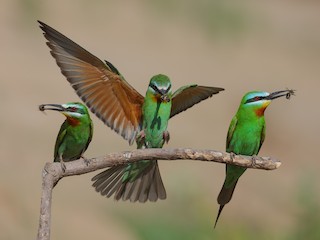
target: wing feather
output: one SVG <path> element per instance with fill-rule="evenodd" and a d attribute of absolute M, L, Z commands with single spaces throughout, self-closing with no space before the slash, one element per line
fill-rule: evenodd
<path fill-rule="evenodd" d="M 60 128 L 56 141 L 55 145 L 54 154 L 54 161 L 60 161 L 59 155 L 58 150 L 59 152 L 59 148 L 64 139 L 66 135 L 67 129 L 67 125 L 68 127 L 67 121 L 64 121 Z"/>
<path fill-rule="evenodd" d="M 230 125 L 229 126 L 226 142 L 226 151 L 228 152 L 232 152 L 233 150 L 233 146 L 230 146 L 231 140 L 233 136 L 235 129 L 237 125 L 238 121 L 237 115 L 235 115 L 231 121 Z"/>
<path fill-rule="evenodd" d="M 51 54 L 55 59 L 63 74 L 74 89 L 79 97 L 83 100 L 93 113 L 109 127 L 117 132 L 131 144 L 134 142 L 136 134 L 140 131 L 141 115 L 141 111 L 144 98 L 127 82 L 113 65 L 106 61 L 106 64 L 71 40 L 54 29 L 40 21 L 40 27 L 44 32 L 44 37 L 48 40 L 47 44 L 51 50 Z"/>
<path fill-rule="evenodd" d="M 261 130 L 261 135 L 259 145 L 258 150 L 256 154 L 258 154 L 258 152 L 259 152 L 262 145 L 265 139 L 265 136 L 266 126 L 264 123 L 263 126 Z"/>
<path fill-rule="evenodd" d="M 210 97 L 214 94 L 218 94 L 219 92 L 224 90 L 223 88 L 211 87 L 202 86 L 194 85 L 187 85 L 189 86 L 184 86 L 180 88 L 173 94 L 172 99 L 172 105 L 170 117 L 172 117 L 181 112 L 206 99 Z"/>

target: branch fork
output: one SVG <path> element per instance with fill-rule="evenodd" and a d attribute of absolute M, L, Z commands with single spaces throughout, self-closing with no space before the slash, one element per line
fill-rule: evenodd
<path fill-rule="evenodd" d="M 235 155 L 234 153 L 229 153 L 211 150 L 199 150 L 188 148 L 178 148 L 176 149 L 139 149 L 131 151 L 127 151 L 116 153 L 111 153 L 101 157 L 86 159 L 81 159 L 70 162 L 65 162 L 65 172 L 62 168 L 59 162 L 46 163 L 42 172 L 42 191 L 38 233 L 37 240 L 49 240 L 50 238 L 51 214 L 52 190 L 61 178 L 69 176 L 79 175 L 105 168 L 117 165 L 121 165 L 136 162 L 142 160 L 191 160 L 212 162 L 225 163 L 255 169 L 273 170 L 279 168 L 281 164 L 281 162 L 273 158 L 267 157 Z"/>

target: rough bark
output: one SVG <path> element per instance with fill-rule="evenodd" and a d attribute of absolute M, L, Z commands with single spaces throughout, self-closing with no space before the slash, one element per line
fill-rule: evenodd
<path fill-rule="evenodd" d="M 37 240 L 49 240 L 50 238 L 52 190 L 59 180 L 64 177 L 83 174 L 104 168 L 122 164 L 132 163 L 141 160 L 190 160 L 216 162 L 221 163 L 225 163 L 256 169 L 273 170 L 278 168 L 281 164 L 281 162 L 275 159 L 268 157 L 248 156 L 236 155 L 218 151 L 210 150 L 201 150 L 186 148 L 179 148 L 177 149 L 144 149 L 115 153 L 111 153 L 104 156 L 85 160 L 83 159 L 65 163 L 66 169 L 67 170 L 63 171 L 60 163 L 46 163 L 42 175 L 42 191 L 40 211 L 39 226 Z"/>

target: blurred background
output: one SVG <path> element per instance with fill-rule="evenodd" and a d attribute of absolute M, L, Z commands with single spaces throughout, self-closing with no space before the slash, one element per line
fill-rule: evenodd
<path fill-rule="evenodd" d="M 104 198 L 94 192 L 90 179 L 99 172 L 62 179 L 54 190 L 52 213 L 52 239 L 112 239 L 123 240 L 154 239 L 320 239 L 319 137 L 320 112 L 318 102 L 320 67 L 320 1 L 304 1 L 204 0 L 194 1 L 190 0 L 76 1 L 2 0 L 0 11 L 1 41 L 0 102 L 1 115 L 0 154 L 0 238 L 9 240 L 22 239 L 35 239 L 37 233 L 41 190 L 41 174 L 44 164 L 52 161 L 55 139 L 64 117 L 56 112 L 40 113 L 38 105 L 44 103 L 62 103 L 80 100 L 65 79 L 50 54 L 44 38 L 36 20 L 41 20 L 64 34 L 98 57 L 111 61 L 140 93 L 145 94 L 150 77 L 161 72 L 170 76 L 174 89 L 189 83 L 222 87 L 227 90 L 172 118 L 168 129 L 171 134 L 171 140 L 165 148 L 186 147 L 205 149 L 225 150 L 225 138 L 230 121 L 237 110 L 240 100 L 245 93 L 252 90 L 274 91 L 288 88 L 297 89 L 296 96 L 289 101 L 284 98 L 273 102 L 266 112 L 267 130 L 266 140 L 260 152 L 260 156 L 272 156 L 282 161 L 282 166 L 276 171 L 249 170 L 242 177 L 232 200 L 224 210 L 217 228 L 212 230 L 218 207 L 216 199 L 224 179 L 225 169 L 223 164 L 189 161 L 160 162 L 160 169 L 168 196 L 167 200 L 144 204 L 120 202 Z M 95 126 L 93 140 L 85 155 L 89 158 L 134 148 L 92 115 Z"/>

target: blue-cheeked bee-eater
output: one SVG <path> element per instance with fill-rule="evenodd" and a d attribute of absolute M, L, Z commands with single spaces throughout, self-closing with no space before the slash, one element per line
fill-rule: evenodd
<path fill-rule="evenodd" d="M 240 105 L 236 114 L 231 121 L 228 131 L 226 142 L 226 152 L 250 156 L 254 156 L 257 155 L 264 141 L 266 128 L 264 113 L 271 101 L 277 98 L 285 96 L 288 98 L 294 94 L 294 90 L 284 90 L 271 93 L 259 91 L 248 92 L 242 99 Z M 240 176 L 245 172 L 246 168 L 234 165 L 226 164 L 226 175 L 224 183 L 217 199 L 218 203 L 220 206 L 217 217 L 216 216 L 215 226 L 224 207 L 231 199 Z"/>
<path fill-rule="evenodd" d="M 52 110 L 61 112 L 66 118 L 66 119 L 61 126 L 56 141 L 54 151 L 54 162 L 61 162 L 63 170 L 65 170 L 64 162 L 72 161 L 81 158 L 88 147 L 91 141 L 93 133 L 93 125 L 88 111 L 85 105 L 77 102 L 72 102 L 64 104 L 43 104 L 39 106 L 40 111 Z"/>
<path fill-rule="evenodd" d="M 110 62 L 102 61 L 62 34 L 39 20 L 40 25 L 52 54 L 60 68 L 62 73 L 67 79 L 78 95 L 86 104 L 94 114 L 108 126 L 119 134 L 131 144 L 136 140 L 137 148 L 162 148 L 165 142 L 169 141 L 169 134 L 167 129 L 168 119 L 219 92 L 224 88 L 200 86 L 194 84 L 182 87 L 172 93 L 170 80 L 166 75 L 160 74 L 153 76 L 150 81 L 145 97 L 136 91 Z M 93 177 L 93 187 L 103 195 L 109 197 L 113 195 L 117 201 L 118 199 L 143 202 L 166 198 L 166 192 L 160 174 L 157 161 L 143 161 L 112 167 Z"/>

